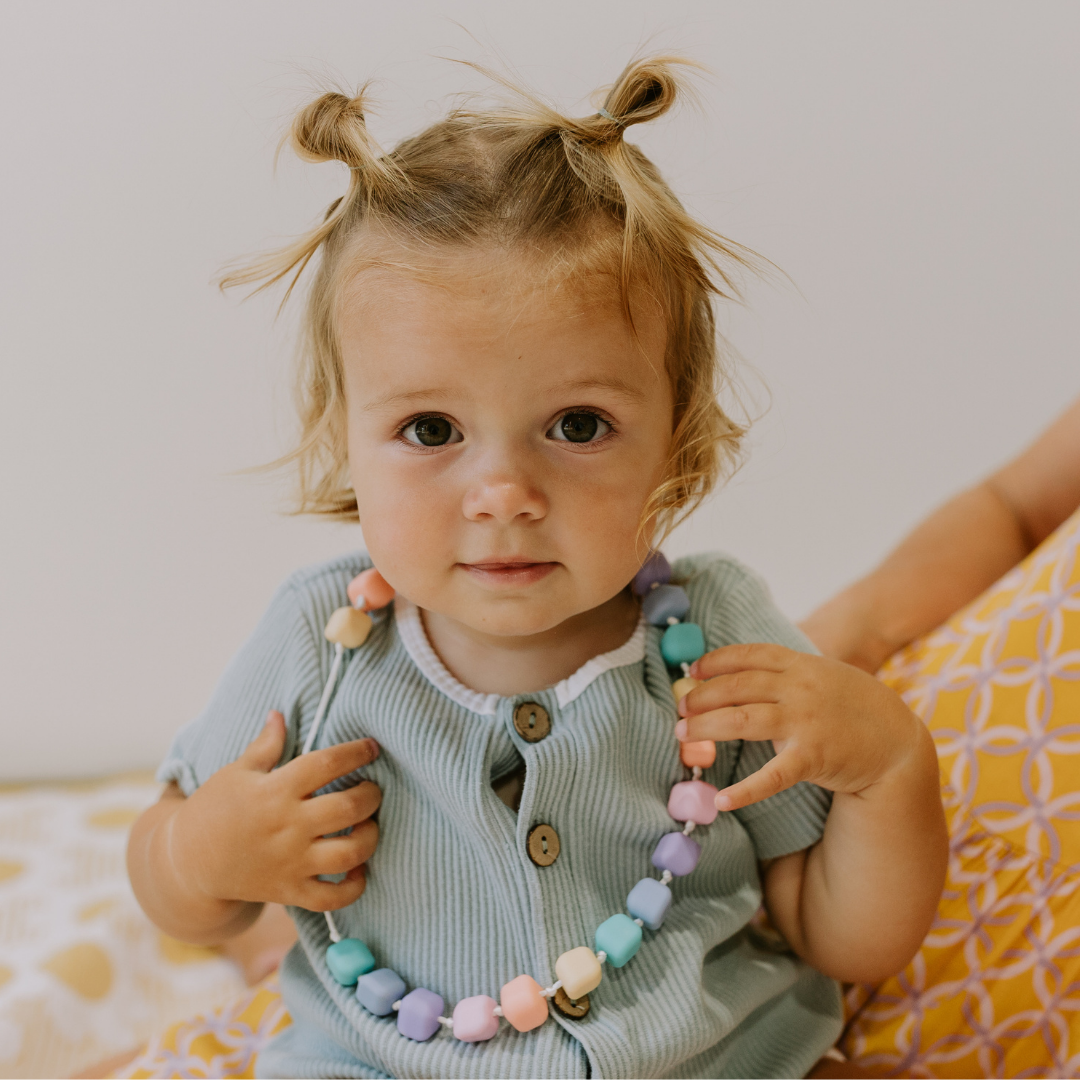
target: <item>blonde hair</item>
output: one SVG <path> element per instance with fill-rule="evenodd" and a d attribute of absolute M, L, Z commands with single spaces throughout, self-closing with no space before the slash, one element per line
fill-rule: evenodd
<path fill-rule="evenodd" d="M 566 118 L 533 95 L 496 75 L 492 77 L 515 96 L 511 103 L 487 109 L 461 107 L 384 155 L 376 145 L 365 122 L 364 94 L 324 93 L 298 113 L 288 138 L 300 158 L 315 162 L 338 160 L 350 167 L 349 191 L 330 206 L 322 223 L 290 245 L 225 275 L 221 287 L 257 283 L 260 290 L 290 276 L 286 300 L 313 257 L 320 256 L 307 299 L 297 386 L 301 428 L 299 443 L 278 463 L 295 462 L 299 472 L 297 511 L 355 520 L 358 508 L 348 475 L 344 381 L 335 325 L 336 300 L 355 267 L 355 248 L 376 235 L 427 249 L 443 245 L 461 249 L 489 243 L 605 266 L 616 278 L 624 311 L 632 326 L 631 290 L 641 285 L 662 304 L 667 330 L 666 367 L 674 398 L 673 432 L 665 475 L 644 508 L 642 520 L 652 542 L 665 535 L 737 467 L 745 425 L 732 419 L 718 403 L 718 394 L 731 388 L 731 374 L 715 324 L 713 301 L 739 297 L 735 276 L 742 268 L 759 269 L 764 260 L 690 217 L 649 159 L 623 137 L 627 127 L 663 116 L 683 89 L 674 69 L 689 62 L 673 57 L 655 57 L 631 62 L 605 96 L 600 111 L 586 118 Z"/>

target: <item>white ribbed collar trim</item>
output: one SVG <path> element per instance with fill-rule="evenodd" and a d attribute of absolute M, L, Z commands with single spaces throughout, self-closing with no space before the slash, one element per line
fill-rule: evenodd
<path fill-rule="evenodd" d="M 434 651 L 427 637 L 418 607 L 400 595 L 393 603 L 399 636 L 408 654 L 421 673 L 443 694 L 466 709 L 481 715 L 495 715 L 501 695 L 480 693 L 467 687 L 451 674 Z M 638 662 L 645 657 L 646 620 L 642 614 L 631 637 L 620 647 L 591 659 L 575 672 L 552 688 L 560 709 L 570 704 L 597 678 L 606 671 Z"/>

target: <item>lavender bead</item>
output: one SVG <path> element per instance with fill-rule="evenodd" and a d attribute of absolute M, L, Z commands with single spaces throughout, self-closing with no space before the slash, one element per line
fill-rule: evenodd
<path fill-rule="evenodd" d="M 653 589 L 642 598 L 642 611 L 647 621 L 653 626 L 666 626 L 671 618 L 680 621 L 689 613 L 691 604 L 688 595 L 680 586 L 665 584 Z"/>
<path fill-rule="evenodd" d="M 632 591 L 639 596 L 643 596 L 649 593 L 653 587 L 665 584 L 670 581 L 672 574 L 671 567 L 664 555 L 658 551 L 653 551 L 633 579 L 632 584 Z"/>
<path fill-rule="evenodd" d="M 436 1034 L 440 1026 L 439 1019 L 444 1009 L 444 1000 L 440 995 L 423 988 L 416 988 L 400 1000 L 397 1021 L 398 1031 L 403 1035 L 416 1041 L 426 1041 Z"/>
<path fill-rule="evenodd" d="M 657 845 L 651 859 L 653 866 L 661 870 L 668 870 L 674 876 L 684 876 L 693 871 L 697 864 L 701 851 L 700 845 L 690 837 L 680 832 L 672 832 L 663 836 Z"/>

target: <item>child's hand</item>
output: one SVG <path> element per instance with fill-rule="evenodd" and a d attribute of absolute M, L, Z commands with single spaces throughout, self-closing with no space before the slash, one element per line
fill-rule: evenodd
<path fill-rule="evenodd" d="M 777 754 L 761 770 L 717 794 L 716 807 L 727 812 L 763 800 L 803 780 L 833 791 L 857 794 L 904 769 L 920 751 L 924 735 L 923 725 L 894 692 L 870 675 L 841 662 L 769 644 L 746 644 L 717 649 L 698 660 L 691 668 L 691 676 L 708 681 L 681 698 L 676 735 L 681 740 L 772 740 Z"/>
<path fill-rule="evenodd" d="M 275 770 L 284 746 L 285 724 L 281 712 L 270 712 L 265 729 L 235 762 L 219 770 L 189 797 L 170 819 L 169 854 L 178 876 L 211 899 L 231 901 L 276 902 L 318 911 L 335 910 L 354 902 L 365 889 L 364 865 L 376 848 L 379 827 L 371 818 L 382 800 L 378 786 L 366 781 L 348 789 L 312 798 L 311 793 L 377 758 L 378 745 L 368 738 L 313 751 Z M 317 875 L 348 874 L 340 883 L 319 881 Z M 348 836 L 326 836 L 353 827 Z"/>

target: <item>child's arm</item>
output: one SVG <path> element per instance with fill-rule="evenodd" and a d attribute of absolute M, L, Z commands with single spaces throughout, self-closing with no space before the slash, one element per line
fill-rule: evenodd
<path fill-rule="evenodd" d="M 365 888 L 364 864 L 375 850 L 379 830 L 371 818 L 382 796 L 376 784 L 368 782 L 312 799 L 311 793 L 369 763 L 379 754 L 374 740 L 364 739 L 317 750 L 276 769 L 286 738 L 282 713 L 271 712 L 262 732 L 236 761 L 217 771 L 187 799 L 174 784 L 135 823 L 128 846 L 128 871 L 138 901 L 154 923 L 171 936 L 198 944 L 217 944 L 243 931 L 258 915 L 264 903 L 270 901 L 321 911 L 340 909 L 356 900 Z M 347 873 L 340 883 L 318 881 L 318 875 Z M 352 826 L 348 836 L 327 836 Z"/>
<path fill-rule="evenodd" d="M 777 755 L 757 772 L 717 795 L 720 810 L 736 810 L 806 780 L 835 792 L 822 839 L 811 848 L 779 858 L 767 866 L 764 877 L 766 907 L 775 924 L 801 958 L 828 975 L 844 981 L 876 983 L 902 969 L 918 949 L 932 921 L 944 882 L 949 842 L 940 797 L 936 751 L 927 729 L 893 692 L 871 676 L 848 665 L 774 645 L 734 645 L 705 655 L 690 669 L 693 676 L 710 680 L 681 699 L 680 739 L 773 741 Z"/>

